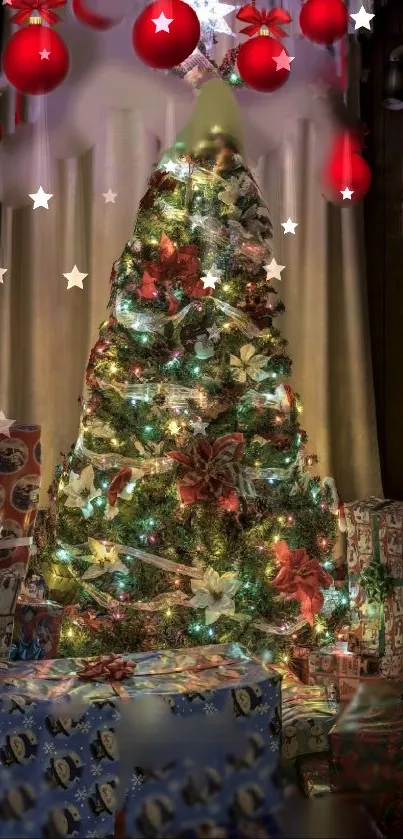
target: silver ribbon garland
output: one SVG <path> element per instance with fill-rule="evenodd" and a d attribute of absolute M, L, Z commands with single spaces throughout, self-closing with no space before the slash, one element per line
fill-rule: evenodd
<path fill-rule="evenodd" d="M 186 576 L 192 579 L 203 579 L 204 571 L 172 561 L 145 551 L 114 543 L 102 541 L 101 545 L 114 550 L 119 554 L 131 557 L 170 573 Z M 250 616 L 244 613 L 233 614 L 225 614 L 225 616 L 239 623 L 246 623 L 250 626 L 266 634 L 286 637 L 296 632 L 307 622 L 300 618 L 294 624 L 273 625 L 259 618 L 250 620 Z M 161 594 L 160 603 L 156 597 L 148 603 L 141 601 L 128 604 L 132 609 L 142 611 L 162 611 L 170 606 L 183 606 L 187 608 L 191 607 L 189 598 L 185 593 L 175 592 L 166 592 L 166 599 Z M 123 605 L 108 594 L 98 590 L 92 585 L 81 581 L 73 570 L 71 575 L 83 585 L 87 592 L 104 608 L 115 608 Z M 88 560 L 88 546 L 74 547 L 68 546 L 59 542 L 59 548 L 76 558 Z M 172 595 L 172 600 L 169 600 L 169 595 Z"/>
<path fill-rule="evenodd" d="M 216 308 L 229 318 L 246 337 L 250 339 L 257 338 L 261 335 L 261 330 L 253 324 L 251 320 L 244 314 L 226 302 L 212 296 L 201 298 L 191 302 L 175 315 L 171 316 L 167 316 L 163 314 L 152 314 L 148 312 L 132 312 L 124 305 L 122 295 L 118 295 L 115 307 L 114 316 L 120 324 L 135 331 L 143 332 L 162 333 L 165 327 L 169 323 L 180 324 L 186 317 L 193 308 L 198 307 L 206 301 L 211 301 Z"/>
<path fill-rule="evenodd" d="M 137 399 L 140 401 L 151 402 L 156 396 L 164 396 L 166 403 L 169 407 L 177 407 L 186 406 L 191 401 L 195 401 L 201 409 L 207 406 L 207 396 L 200 388 L 189 388 L 176 385 L 164 385 L 148 383 L 140 384 L 129 384 L 113 381 L 106 382 L 102 380 L 98 380 L 98 385 L 105 389 L 112 389 L 125 399 Z"/>

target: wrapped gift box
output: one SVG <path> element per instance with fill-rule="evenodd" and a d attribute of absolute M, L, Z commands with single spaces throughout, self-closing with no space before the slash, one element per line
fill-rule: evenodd
<path fill-rule="evenodd" d="M 1 690 L 0 699 L 0 812 L 8 814 L 3 835 L 11 839 L 21 835 L 22 822 L 26 839 L 43 836 L 113 837 L 116 811 L 127 798 L 118 822 L 125 839 L 162 836 L 199 835 L 207 824 L 212 836 L 244 834 L 255 835 L 283 798 L 277 775 L 281 726 L 280 676 L 247 654 L 243 648 L 232 644 L 193 649 L 140 654 L 111 663 L 67 659 L 25 663 L 3 662 L 0 671 Z M 85 681 L 77 675 L 83 667 L 95 677 L 96 681 Z M 132 664 L 134 672 L 119 682 L 118 677 Z"/>
<path fill-rule="evenodd" d="M 359 655 L 349 651 L 347 642 L 342 641 L 321 649 L 311 651 L 308 660 L 308 684 L 315 684 L 322 685 L 340 701 L 345 702 L 354 696 L 358 686 L 361 682 L 379 677 L 380 667 L 379 659 Z"/>
<path fill-rule="evenodd" d="M 330 753 L 326 754 L 314 755 L 305 755 L 298 758 L 297 763 L 297 769 L 300 786 L 305 796 L 309 798 L 319 797 L 331 793 L 330 778 Z"/>
<path fill-rule="evenodd" d="M 41 469 L 41 430 L 39 426 L 25 426 L 13 425 L 10 430 L 10 438 L 0 434 L 0 521 L 2 525 L 1 539 L 5 539 L 32 536 L 38 507 Z M 0 561 L 8 557 L 10 551 L 6 551 L 7 556 L 0 550 Z"/>
<path fill-rule="evenodd" d="M 286 760 L 294 760 L 300 755 L 315 753 L 327 752 L 329 748 L 329 742 L 328 735 L 336 720 L 338 712 L 338 704 L 330 697 L 325 687 L 305 685 L 289 670 L 284 666 L 276 667 L 282 676 L 282 757 Z"/>
<path fill-rule="evenodd" d="M 352 612 L 352 629 L 349 646 L 352 651 L 381 658 L 381 674 L 388 677 L 396 677 L 403 674 L 403 503 L 370 498 L 366 500 L 345 505 L 348 541 L 347 549 L 350 601 Z M 385 574 L 390 588 L 381 603 L 373 602 L 373 597 L 362 575 L 378 573 L 379 569 Z"/>
<path fill-rule="evenodd" d="M 10 649 L 10 660 L 15 661 L 26 661 L 55 658 L 57 656 L 64 608 L 58 604 L 45 600 L 37 602 L 29 597 L 20 597 L 17 602 L 14 623 L 13 642 Z"/>
<path fill-rule="evenodd" d="M 361 684 L 352 700 L 331 731 L 329 736 L 332 754 L 331 769 L 332 788 L 337 791 L 366 793 L 372 796 L 380 791 L 392 794 L 403 788 L 403 711 L 402 686 L 387 680 L 379 680 L 371 684 Z"/>
<path fill-rule="evenodd" d="M 0 434 L 0 617 L 10 626 L 11 619 L 15 611 L 17 599 L 28 567 L 32 537 L 38 505 L 41 467 L 40 428 L 36 426 L 23 426 L 13 425 L 10 430 L 10 438 Z M 6 656 L 8 652 L 3 638 L 1 649 L 1 656 Z M 11 641 L 9 630 L 7 636 Z"/>

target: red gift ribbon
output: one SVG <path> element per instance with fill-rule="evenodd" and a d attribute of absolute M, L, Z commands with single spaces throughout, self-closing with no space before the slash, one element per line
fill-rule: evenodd
<path fill-rule="evenodd" d="M 287 37 L 287 33 L 278 24 L 284 25 L 293 21 L 288 12 L 280 8 L 276 8 L 269 11 L 265 9 L 260 11 L 250 4 L 242 7 L 236 15 L 236 18 L 249 24 L 241 30 L 241 34 L 245 34 L 251 37 L 258 33 L 262 27 L 266 27 L 272 36 L 278 39 Z"/>
<path fill-rule="evenodd" d="M 86 663 L 82 670 L 77 672 L 77 677 L 82 680 L 87 681 L 94 681 L 107 680 L 112 682 L 116 682 L 133 675 L 135 666 L 133 662 L 116 655 L 112 654 L 97 657 L 91 661 Z"/>
<path fill-rule="evenodd" d="M 12 8 L 21 9 L 11 17 L 11 21 L 19 25 L 23 25 L 33 14 L 34 12 L 38 12 L 39 16 L 50 25 L 54 25 L 61 20 L 60 16 L 52 11 L 53 8 L 57 8 L 66 4 L 67 0 L 13 0 L 12 4 Z"/>
<path fill-rule="evenodd" d="M 107 492 L 107 498 L 109 505 L 113 507 L 116 504 L 118 495 L 124 490 L 128 483 L 130 483 L 132 478 L 132 472 L 131 468 L 122 467 L 115 477 L 112 481 L 109 488 Z"/>

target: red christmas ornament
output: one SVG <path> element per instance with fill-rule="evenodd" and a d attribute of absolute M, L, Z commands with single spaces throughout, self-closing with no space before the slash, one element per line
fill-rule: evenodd
<path fill-rule="evenodd" d="M 315 43 L 327 45 L 331 44 L 335 41 L 339 40 L 346 34 L 348 26 L 348 13 L 345 4 L 342 0 L 306 0 L 302 7 L 299 20 L 301 29 L 305 37 Z"/>
<path fill-rule="evenodd" d="M 74 15 L 80 23 L 103 32 L 118 25 L 122 21 L 122 16 L 118 16 L 115 18 L 111 18 L 101 14 L 89 8 L 85 0 L 72 0 L 72 7 Z"/>
<path fill-rule="evenodd" d="M 14 0 L 13 7 L 21 10 L 11 17 L 12 22 L 22 25 L 28 21 L 29 25 L 19 30 L 11 36 L 5 47 L 3 58 L 3 70 L 9 82 L 20 92 L 29 95 L 38 95 L 50 92 L 60 84 L 66 77 L 69 67 L 69 54 L 66 46 L 60 36 L 49 27 L 43 25 L 43 21 L 51 25 L 58 22 L 61 18 L 51 10 L 65 4 L 67 0 Z"/>
<path fill-rule="evenodd" d="M 359 153 L 362 144 L 356 135 L 346 132 L 336 138 L 332 151 L 324 168 L 323 177 L 324 183 L 333 199 L 346 205 L 361 200 L 369 190 L 371 183 L 371 170 L 367 163 Z M 346 190 L 352 191 L 351 197 L 347 192 L 345 197 L 341 194 Z"/>
<path fill-rule="evenodd" d="M 236 17 L 249 25 L 241 30 L 241 34 L 246 34 L 253 39 L 240 46 L 237 56 L 238 71 L 243 81 L 251 87 L 259 91 L 272 92 L 282 86 L 289 77 L 290 67 L 289 55 L 278 39 L 287 35 L 279 26 L 292 22 L 289 13 L 281 9 L 265 10 L 259 11 L 254 6 L 248 5 L 241 8 Z M 281 56 L 283 60 L 275 61 Z"/>
<path fill-rule="evenodd" d="M 134 23 L 132 37 L 134 50 L 144 63 L 156 69 L 171 69 L 184 61 L 195 50 L 200 38 L 200 24 L 196 13 L 189 5 L 181 0 L 157 0 L 146 7 Z"/>

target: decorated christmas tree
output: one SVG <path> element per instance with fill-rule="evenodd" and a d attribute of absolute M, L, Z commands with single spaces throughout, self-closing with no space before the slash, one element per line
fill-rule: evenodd
<path fill-rule="evenodd" d="M 138 212 L 133 234 L 114 266 L 111 278 L 110 317 L 103 323 L 90 356 L 78 441 L 63 463 L 53 487 L 47 542 L 40 553 L 41 567 L 54 598 L 71 602 L 63 635 L 63 651 L 74 654 L 127 651 L 237 641 L 278 660 L 303 626 L 330 641 L 334 617 L 328 623 L 320 612 L 324 604 L 323 591 L 333 585 L 328 570 L 338 521 L 329 508 L 329 492 L 311 472 L 316 460 L 307 453 L 305 431 L 300 427 L 300 400 L 286 382 L 292 368 L 285 341 L 274 324 L 283 307 L 275 288 L 282 270 L 272 254 L 270 217 L 258 188 L 241 155 L 236 105 L 228 86 L 215 79 L 203 87 L 192 122 L 154 170 Z"/>

